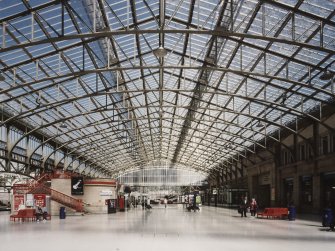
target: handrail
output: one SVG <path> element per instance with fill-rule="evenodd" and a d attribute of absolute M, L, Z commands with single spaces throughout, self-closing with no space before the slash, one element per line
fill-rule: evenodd
<path fill-rule="evenodd" d="M 45 181 L 52 178 L 52 177 L 57 176 L 48 173 L 44 173 L 41 177 L 36 180 L 31 181 L 26 184 L 19 184 L 18 188 L 24 189 L 24 193 L 28 193 L 36 189 L 42 189 L 51 195 L 51 199 L 60 203 L 79 212 L 83 212 L 83 202 L 81 199 L 77 199 L 53 189 L 52 189 L 44 184 L 44 180 Z M 67 172 L 66 175 L 68 175 Z"/>
<path fill-rule="evenodd" d="M 83 205 L 82 200 L 74 198 L 65 194 L 50 188 L 49 187 L 51 194 L 51 199 L 61 203 L 62 204 L 74 209 L 78 212 L 83 212 Z"/>

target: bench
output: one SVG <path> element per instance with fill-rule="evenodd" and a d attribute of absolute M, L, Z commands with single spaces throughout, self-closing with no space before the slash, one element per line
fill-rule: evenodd
<path fill-rule="evenodd" d="M 282 219 L 287 218 L 289 213 L 288 208 L 265 208 L 263 212 L 257 212 L 257 219 L 260 215 L 260 217 L 275 218 L 280 218 Z"/>
<path fill-rule="evenodd" d="M 35 221 L 36 219 L 35 213 L 35 209 L 30 209 L 24 209 L 18 210 L 17 214 L 11 215 L 10 216 L 10 220 L 15 222 L 16 220 L 21 221 L 23 222 L 27 220 L 28 221 Z"/>
<path fill-rule="evenodd" d="M 18 210 L 17 214 L 10 215 L 10 221 L 14 221 L 15 222 L 16 220 L 24 222 L 25 221 L 36 221 L 36 214 L 35 209 L 31 208 L 26 208 L 28 209 L 22 209 Z M 47 220 L 51 220 L 51 215 L 47 214 L 46 213 L 45 217 Z M 42 215 L 41 217 L 43 217 Z"/>

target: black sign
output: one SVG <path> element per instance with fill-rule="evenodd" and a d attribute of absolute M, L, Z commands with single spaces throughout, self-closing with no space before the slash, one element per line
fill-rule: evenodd
<path fill-rule="evenodd" d="M 74 195 L 82 195 L 84 194 L 83 185 L 83 177 L 72 177 L 71 182 L 71 194 Z"/>

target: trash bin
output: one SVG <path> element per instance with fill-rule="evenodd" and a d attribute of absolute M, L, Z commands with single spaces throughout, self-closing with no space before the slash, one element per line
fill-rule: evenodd
<path fill-rule="evenodd" d="M 290 206 L 288 207 L 289 215 L 288 213 L 288 218 L 290 221 L 294 221 L 296 218 L 296 208 L 294 206 Z"/>
<path fill-rule="evenodd" d="M 64 207 L 60 207 L 60 210 L 59 215 L 60 219 L 65 219 L 66 217 L 66 208 Z"/>
<path fill-rule="evenodd" d="M 325 210 L 324 208 L 322 219 L 322 226 L 325 227 L 330 227 L 333 221 L 333 214 L 332 209 L 328 208 L 326 208 Z"/>

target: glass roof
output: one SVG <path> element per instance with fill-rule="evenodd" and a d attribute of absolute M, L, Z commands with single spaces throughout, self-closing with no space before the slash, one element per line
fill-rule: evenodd
<path fill-rule="evenodd" d="M 322 124 L 315 111 L 324 105 L 333 105 L 334 98 L 335 44 L 335 2 L 331 0 L 318 1 L 314 0 L 259 1 L 255 0 L 135 0 L 73 0 L 67 1 L 13 0 L 0 2 L 1 29 L 0 34 L 0 72 L 4 79 L 0 84 L 0 102 L 3 110 L 9 117 L 2 124 L 19 121 L 30 126 L 32 130 L 46 134 L 75 154 L 84 156 L 98 167 L 108 170 L 108 174 L 115 177 L 122 171 L 144 167 L 153 161 L 166 161 L 206 173 L 230 163 L 230 159 L 242 156 L 258 147 L 265 148 L 264 139 L 279 140 L 275 136 L 279 130 L 287 129 L 299 133 L 287 125 L 305 117 Z M 327 69 L 332 75 L 332 79 L 321 77 Z"/>

